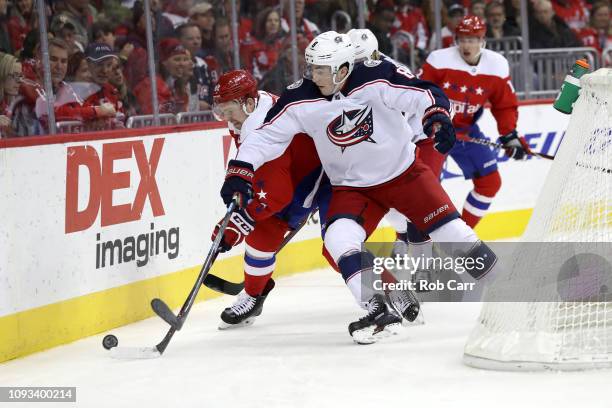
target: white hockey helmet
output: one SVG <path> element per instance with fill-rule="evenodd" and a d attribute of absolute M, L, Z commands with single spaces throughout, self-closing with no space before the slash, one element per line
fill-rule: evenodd
<path fill-rule="evenodd" d="M 349 75 L 352 72 L 354 64 L 354 51 L 352 43 L 349 36 L 345 34 L 341 34 L 334 31 L 328 31 L 319 35 L 312 40 L 305 51 L 305 60 L 307 64 L 313 65 L 330 66 L 331 70 L 333 83 L 337 85 L 341 84 Z M 347 76 L 341 81 L 336 81 L 336 75 L 341 67 L 346 65 L 348 69 Z"/>
<path fill-rule="evenodd" d="M 355 63 L 367 60 L 378 59 L 378 41 L 370 29 L 352 29 L 347 33 L 353 43 L 355 59 Z"/>

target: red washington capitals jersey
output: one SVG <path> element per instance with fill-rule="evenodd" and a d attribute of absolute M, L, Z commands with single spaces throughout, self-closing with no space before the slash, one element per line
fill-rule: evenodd
<path fill-rule="evenodd" d="M 457 46 L 434 51 L 428 57 L 419 75 L 421 79 L 433 82 L 440 86 L 449 98 L 454 112 L 453 123 L 459 133 L 466 130 L 478 120 L 487 101 L 491 104 L 491 111 L 497 122 L 499 134 L 504 135 L 516 129 L 518 117 L 518 101 L 510 80 L 508 61 L 501 54 L 483 48 L 479 63 L 474 66 L 467 64 L 463 59 Z"/>

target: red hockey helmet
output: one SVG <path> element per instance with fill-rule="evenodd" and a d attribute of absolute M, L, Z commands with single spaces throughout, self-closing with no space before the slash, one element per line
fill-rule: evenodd
<path fill-rule="evenodd" d="M 484 22 L 480 17 L 472 15 L 468 15 L 463 18 L 456 27 L 455 31 L 456 37 L 465 36 L 484 38 L 486 31 L 486 26 Z"/>
<path fill-rule="evenodd" d="M 257 86 L 257 82 L 249 72 L 245 70 L 233 70 L 222 75 L 219 79 L 213 93 L 213 99 L 215 104 L 227 102 L 234 100 L 238 100 L 242 103 L 249 97 L 256 99 L 258 97 Z"/>

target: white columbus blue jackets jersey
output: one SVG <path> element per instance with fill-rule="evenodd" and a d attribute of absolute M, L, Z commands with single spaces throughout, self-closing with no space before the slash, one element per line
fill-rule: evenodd
<path fill-rule="evenodd" d="M 332 96 L 326 97 L 321 94 L 318 87 L 310 80 L 304 79 L 288 87 L 281 97 L 268 113 L 264 124 L 245 139 L 236 159 L 251 163 L 256 169 L 264 163 L 281 155 L 295 134 L 304 132 L 313 138 L 319 157 L 333 186 L 366 187 L 379 185 L 400 175 L 414 162 L 415 146 L 412 142 L 413 133 L 402 112 L 422 118 L 426 109 L 435 105 L 450 109 L 448 99 L 436 85 L 416 78 L 404 69 L 386 61 L 374 61 L 356 65 L 341 91 Z"/>
<path fill-rule="evenodd" d="M 421 117 L 417 117 L 416 112 L 412 112 L 412 113 L 409 117 L 406 113 L 405 116 L 408 124 L 413 132 L 412 142 L 416 143 L 427 138 L 427 135 L 424 134 L 422 127 L 422 122 Z M 380 55 L 380 59 L 388 61 L 397 66 L 402 67 L 411 74 L 413 74 L 411 70 L 406 66 L 383 53 L 379 53 Z"/>

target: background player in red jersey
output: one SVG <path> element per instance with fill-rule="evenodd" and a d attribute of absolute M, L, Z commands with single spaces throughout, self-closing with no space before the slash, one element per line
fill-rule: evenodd
<path fill-rule="evenodd" d="M 469 226 L 474 227 L 484 215 L 501 186 L 501 178 L 498 172 L 496 154 L 489 147 L 469 142 L 469 138 L 486 138 L 479 128 L 477 123 L 487 102 L 491 103 L 491 111 L 496 120 L 500 136 L 498 140 L 504 145 L 507 156 L 519 160 L 526 159 L 530 149 L 523 138 L 518 136 L 516 129 L 518 117 L 518 101 L 510 80 L 508 62 L 502 55 L 484 48 L 484 38 L 487 25 L 477 16 L 465 16 L 456 29 L 456 45 L 450 48 L 434 51 L 428 57 L 419 76 L 440 86 L 449 98 L 454 114 L 453 123 L 457 132 L 457 142 L 449 154 L 461 168 L 465 178 L 473 180 L 474 188 L 468 195 L 461 215 Z"/>
<path fill-rule="evenodd" d="M 275 267 L 275 256 L 288 232 L 296 228 L 318 205 L 322 227 L 325 222 L 325 215 L 331 192 L 329 181 L 323 171 L 312 139 L 304 134 L 298 134 L 284 153 L 279 157 L 261 166 L 255 173 L 253 184 L 253 199 L 244 207 L 233 214 L 222 241 L 222 251 L 227 251 L 244 240 L 246 244 L 244 260 L 245 290 L 233 305 L 222 312 L 220 328 L 238 327 L 252 324 L 262 310 L 265 298 L 275 285 L 271 277 Z M 262 125 L 267 112 L 277 99 L 275 95 L 257 90 L 257 83 L 248 71 L 236 70 L 222 75 L 214 92 L 215 113 L 223 120 L 227 121 L 232 136 L 238 149 L 251 131 Z M 211 238 L 215 239 L 218 225 Z"/>

